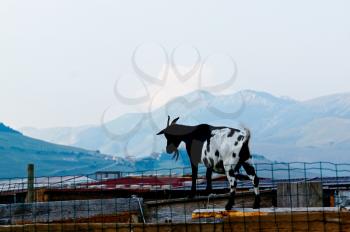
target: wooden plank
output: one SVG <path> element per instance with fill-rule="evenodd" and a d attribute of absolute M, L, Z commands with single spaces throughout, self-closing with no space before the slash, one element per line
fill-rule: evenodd
<path fill-rule="evenodd" d="M 331 221 L 325 222 L 316 220 L 305 223 L 295 223 L 292 225 L 282 221 L 277 223 L 265 221 L 251 221 L 239 222 L 209 223 L 192 223 L 184 224 L 186 223 L 166 224 L 136 224 L 96 223 L 47 224 L 27 225 L 16 226 L 8 227 L 0 226 L 0 232 L 31 232 L 33 231 L 40 232 L 82 231 L 99 232 L 103 231 L 108 232 L 116 231 L 121 232 L 127 232 L 131 231 L 138 232 L 151 232 L 170 231 L 205 232 L 230 231 L 240 232 L 241 231 L 260 231 L 264 232 L 277 231 L 330 231 L 334 232 L 341 231 L 350 231 L 349 218 L 342 215 L 342 222 L 336 221 Z"/>
<path fill-rule="evenodd" d="M 271 229 L 274 227 L 271 225 L 275 224 L 274 229 L 280 229 L 290 231 L 340 231 L 345 228 L 348 229 L 344 231 L 349 231 L 349 223 L 350 217 L 349 212 L 316 212 L 304 213 L 298 212 L 290 214 L 290 213 L 273 214 L 255 217 L 229 217 L 225 219 L 231 223 L 243 223 L 249 228 L 259 228 L 259 230 L 264 230 Z"/>

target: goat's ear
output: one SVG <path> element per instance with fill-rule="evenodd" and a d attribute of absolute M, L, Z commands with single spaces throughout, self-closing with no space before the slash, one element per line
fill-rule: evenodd
<path fill-rule="evenodd" d="M 167 126 L 168 128 L 170 121 L 170 116 L 168 115 Z"/>
<path fill-rule="evenodd" d="M 164 134 L 164 130 L 163 130 L 159 132 L 156 134 L 159 135 Z"/>
<path fill-rule="evenodd" d="M 171 125 L 176 124 L 176 123 L 179 119 L 179 117 L 175 118 L 171 123 Z"/>

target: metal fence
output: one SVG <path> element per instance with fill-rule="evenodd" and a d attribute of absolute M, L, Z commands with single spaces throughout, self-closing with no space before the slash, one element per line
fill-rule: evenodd
<path fill-rule="evenodd" d="M 224 175 L 213 174 L 213 189 L 210 193 L 206 191 L 205 167 L 199 168 L 196 197 L 189 197 L 192 181 L 190 167 L 130 172 L 107 171 L 84 175 L 47 177 L 0 179 L 0 231 L 156 231 L 174 230 L 183 231 L 350 231 L 350 164 L 336 164 L 324 162 L 312 163 L 294 162 L 296 163 L 256 163 L 255 167 L 260 180 L 261 209 L 252 209 L 254 198 L 253 186 L 250 180 L 238 181 L 234 207 L 230 212 L 223 209 L 229 197 L 230 187 Z"/>

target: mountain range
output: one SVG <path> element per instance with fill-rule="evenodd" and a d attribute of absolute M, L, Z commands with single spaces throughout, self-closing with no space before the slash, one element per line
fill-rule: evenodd
<path fill-rule="evenodd" d="M 72 175 L 84 173 L 109 165 L 114 160 L 109 156 L 103 155 L 95 152 L 73 147 L 55 144 L 35 139 L 25 136 L 21 133 L 6 126 L 2 123 L 0 123 L 0 155 L 1 159 L 0 178 L 19 177 L 25 177 L 27 165 L 29 163 L 34 163 L 36 167 L 36 176 L 47 175 L 64 175 L 68 174 Z"/>
<path fill-rule="evenodd" d="M 204 91 L 198 91 L 174 99 L 163 106 L 147 113 L 134 113 L 126 114 L 102 125 L 43 129 L 23 128 L 19 131 L 0 123 L 0 151 L 1 161 L 0 178 L 21 177 L 26 176 L 26 165 L 33 162 L 36 166 L 36 175 L 40 176 L 89 174 L 98 171 L 113 171 L 118 170 L 128 172 L 152 171 L 162 169 L 169 172 L 171 168 L 180 167 L 172 172 L 187 173 L 191 170 L 181 168 L 190 166 L 188 157 L 182 145 L 180 152 L 180 158 L 176 164 L 170 155 L 164 153 L 166 141 L 164 137 L 154 135 L 165 127 L 168 114 L 173 118 L 180 116 L 178 123 L 193 125 L 201 123 L 239 127 L 243 125 L 250 128 L 252 137 L 250 145 L 253 155 L 254 160 L 258 167 L 260 175 L 271 177 L 271 164 L 279 170 L 277 175 L 281 178 L 290 175 L 286 172 L 289 168 L 284 162 L 312 162 L 327 161 L 335 163 L 349 163 L 348 153 L 350 146 L 350 95 L 346 93 L 326 96 L 306 101 L 298 101 L 284 97 L 277 97 L 267 93 L 248 90 L 230 94 L 216 96 Z M 303 168 L 299 165 L 291 175 L 298 178 L 298 172 Z M 319 172 L 319 163 L 311 164 L 316 173 Z M 309 176 L 317 176 L 312 174 L 308 173 Z"/>
<path fill-rule="evenodd" d="M 90 126 L 39 129 L 33 128 L 22 128 L 21 130 L 25 135 L 59 144 L 73 146 L 96 151 L 116 157 L 126 157 L 137 159 L 164 152 L 166 140 L 162 137 L 154 136 L 157 132 L 165 127 L 168 114 L 173 118 L 179 116 L 179 124 L 193 125 L 203 123 L 214 125 L 237 127 L 241 124 L 249 128 L 252 132 L 251 149 L 255 154 L 263 154 L 267 159 L 288 162 L 292 161 L 309 162 L 327 161 L 336 162 L 350 162 L 348 151 L 350 147 L 350 93 L 344 93 L 325 96 L 305 101 L 299 101 L 285 97 L 278 97 L 265 92 L 261 92 L 250 90 L 246 90 L 226 95 L 213 95 L 204 91 L 196 91 L 184 96 L 178 97 L 172 100 L 165 105 L 149 112 L 125 114 L 113 120 L 100 125 Z"/>
<path fill-rule="evenodd" d="M 105 155 L 97 151 L 91 151 L 74 147 L 54 144 L 25 136 L 20 132 L 0 123 L 0 155 L 1 159 L 0 166 L 0 180 L 4 178 L 25 178 L 27 165 L 32 162 L 35 166 L 35 173 L 36 177 L 45 176 L 85 175 L 92 174 L 97 171 L 121 171 L 134 174 L 174 174 L 189 174 L 191 170 L 190 167 L 190 162 L 186 152 L 182 148 L 180 151 L 180 159 L 175 163 L 171 155 L 164 153 L 155 154 L 145 157 L 133 160 Z M 270 162 L 262 156 L 256 156 L 256 158 L 266 163 Z M 201 168 L 201 174 L 205 174 L 205 170 Z"/>

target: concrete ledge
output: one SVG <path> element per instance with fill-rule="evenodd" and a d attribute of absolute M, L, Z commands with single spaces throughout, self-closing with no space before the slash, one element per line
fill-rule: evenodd
<path fill-rule="evenodd" d="M 334 214 L 341 213 L 346 213 L 350 214 L 349 210 L 345 208 L 342 209 L 337 207 L 308 207 L 310 208 L 302 207 L 297 208 L 262 208 L 258 209 L 248 208 L 234 208 L 228 211 L 223 208 L 217 208 L 197 209 L 193 211 L 192 215 L 192 219 L 209 218 L 220 218 L 231 217 L 229 218 L 237 217 L 235 218 L 244 217 L 259 217 L 268 216 L 275 215 L 273 216 L 280 215 L 291 215 L 289 216 L 298 215 L 307 215 L 312 214 L 336 213 Z"/>

